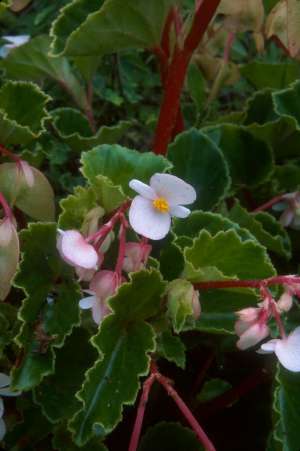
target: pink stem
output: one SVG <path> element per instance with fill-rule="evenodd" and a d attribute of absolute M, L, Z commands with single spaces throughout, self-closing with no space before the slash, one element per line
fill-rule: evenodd
<path fill-rule="evenodd" d="M 126 240 L 126 231 L 128 226 L 123 213 L 120 218 L 121 221 L 119 241 L 119 250 L 115 271 L 121 279 L 121 276 L 123 264 L 125 256 Z"/>
<path fill-rule="evenodd" d="M 21 159 L 17 156 L 15 155 L 1 144 L 0 145 L 0 151 L 3 155 L 7 156 L 14 161 L 18 165 L 20 165 L 20 161 Z"/>
<path fill-rule="evenodd" d="M 2 205 L 5 215 L 5 217 L 11 220 L 13 219 L 13 215 L 12 211 L 5 198 L 3 194 L 0 191 L 0 204 Z"/>
<path fill-rule="evenodd" d="M 267 202 L 256 208 L 252 213 L 255 213 L 266 210 L 270 208 L 275 204 L 281 201 L 283 197 L 286 194 L 282 194 L 273 198 Z"/>
<path fill-rule="evenodd" d="M 216 451 L 214 446 L 188 407 L 175 390 L 171 385 L 170 381 L 165 377 L 159 373 L 157 373 L 156 378 L 160 384 L 164 387 L 167 392 L 172 398 L 185 418 L 192 428 L 197 436 L 199 440 L 203 445 L 206 451 Z"/>
<path fill-rule="evenodd" d="M 153 384 L 156 379 L 156 374 L 152 373 L 143 384 L 143 390 L 142 395 L 140 399 L 136 418 L 129 446 L 129 451 L 136 451 L 141 433 L 142 427 L 145 411 L 149 396 L 150 391 Z"/>
<path fill-rule="evenodd" d="M 224 52 L 223 59 L 226 64 L 229 62 L 230 54 L 231 49 L 235 38 L 235 33 L 233 32 L 229 32 L 227 38 L 225 48 L 224 47 Z"/>
<path fill-rule="evenodd" d="M 257 280 L 234 280 L 214 281 L 202 282 L 194 283 L 194 287 L 198 289 L 208 290 L 211 289 L 241 288 L 245 287 L 254 288 L 261 288 L 263 284 L 265 286 L 280 285 L 287 284 L 287 285 L 291 284 L 300 283 L 300 277 L 292 275 L 284 275 L 282 276 L 275 276 L 267 279 Z"/>

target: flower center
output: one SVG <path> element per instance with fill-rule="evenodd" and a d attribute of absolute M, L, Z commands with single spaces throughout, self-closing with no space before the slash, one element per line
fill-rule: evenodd
<path fill-rule="evenodd" d="M 169 210 L 169 205 L 166 199 L 162 197 L 161 197 L 153 200 L 153 204 L 154 208 L 155 208 L 162 213 L 167 213 Z"/>

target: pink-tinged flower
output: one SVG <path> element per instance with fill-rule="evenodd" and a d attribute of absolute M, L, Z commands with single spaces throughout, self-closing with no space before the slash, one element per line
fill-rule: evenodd
<path fill-rule="evenodd" d="M 96 324 L 100 324 L 104 317 L 108 315 L 111 311 L 107 303 L 108 298 L 115 294 L 116 291 L 121 282 L 120 278 L 116 272 L 107 270 L 102 270 L 104 271 L 100 271 L 95 275 L 90 284 L 90 289 L 85 291 L 91 295 L 80 300 L 79 305 L 81 309 L 92 309 L 92 315 L 94 320 Z"/>
<path fill-rule="evenodd" d="M 288 193 L 282 196 L 282 201 L 274 205 L 272 209 L 279 211 L 283 211 L 281 215 L 279 220 L 283 227 L 290 227 L 296 230 L 300 230 L 300 192 L 294 192 L 292 193 Z"/>
<path fill-rule="evenodd" d="M 288 370 L 294 372 L 300 372 L 300 327 L 297 327 L 290 335 L 285 338 L 279 339 L 273 339 L 265 343 L 261 347 L 262 353 L 270 353 L 274 352 L 282 366 Z"/>
<path fill-rule="evenodd" d="M 0 224 L 0 247 L 7 247 L 9 244 L 12 238 L 13 233 L 15 229 L 15 227 L 13 223 L 10 218 L 6 217 Z"/>
<path fill-rule="evenodd" d="M 61 256 L 66 262 L 72 266 L 77 267 L 77 266 L 86 269 L 96 269 L 98 262 L 98 255 L 96 251 L 92 245 L 86 242 L 84 238 L 79 232 L 75 230 L 71 230 L 65 231 L 60 230 L 59 235 L 57 241 L 57 248 Z"/>
<path fill-rule="evenodd" d="M 33 187 L 35 182 L 34 177 L 34 173 L 30 165 L 26 161 L 22 160 L 19 161 L 20 168 L 22 172 L 22 176 L 23 176 L 26 183 L 30 188 Z"/>
<path fill-rule="evenodd" d="M 185 218 L 190 214 L 190 210 L 182 205 L 192 204 L 196 199 L 196 192 L 193 187 L 174 175 L 156 173 L 151 177 L 149 186 L 136 179 L 130 181 L 129 186 L 139 194 L 132 201 L 129 212 L 129 221 L 131 226 L 138 234 L 154 240 L 158 240 L 164 238 L 170 230 L 172 217 Z"/>
<path fill-rule="evenodd" d="M 288 287 L 280 297 L 276 304 L 277 309 L 280 315 L 281 313 L 287 312 L 292 308 L 293 304 L 293 294 L 289 288 Z"/>
<path fill-rule="evenodd" d="M 237 343 L 237 347 L 241 350 L 244 350 L 255 345 L 268 336 L 270 332 L 268 327 L 266 323 L 269 315 L 269 308 L 267 302 L 264 301 L 260 303 L 258 308 L 251 307 L 243 309 L 237 312 L 236 313 L 239 319 L 235 322 L 235 330 L 236 334 L 240 337 Z"/>
<path fill-rule="evenodd" d="M 254 322 L 253 324 L 248 326 L 240 335 L 237 331 L 241 331 L 240 325 L 236 325 L 235 329 L 237 333 L 240 337 L 237 343 L 237 347 L 241 350 L 245 350 L 250 347 L 254 346 L 267 337 L 270 333 L 269 328 L 265 323 Z"/>
<path fill-rule="evenodd" d="M 125 255 L 123 263 L 123 270 L 127 272 L 135 272 L 140 270 L 143 268 L 147 261 L 152 248 L 152 246 L 148 244 L 144 243 L 132 242 L 127 242 L 125 246 Z"/>

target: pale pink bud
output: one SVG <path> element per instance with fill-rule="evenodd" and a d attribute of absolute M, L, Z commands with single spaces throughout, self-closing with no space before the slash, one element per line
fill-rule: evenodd
<path fill-rule="evenodd" d="M 141 270 L 144 266 L 145 262 L 146 263 L 152 248 L 152 246 L 148 244 L 144 243 L 131 242 L 127 242 L 125 248 L 125 256 L 123 264 L 123 270 L 127 272 L 135 272 Z"/>
<path fill-rule="evenodd" d="M 239 318 L 241 320 L 244 322 L 249 322 L 256 321 L 258 318 L 260 311 L 260 309 L 258 308 L 253 307 L 249 307 L 236 312 L 236 314 Z"/>
<path fill-rule="evenodd" d="M 261 348 L 264 353 L 268 353 L 273 352 L 275 353 L 280 363 L 288 370 L 294 372 L 300 372 L 300 327 L 297 327 L 288 337 L 281 339 L 275 339 L 263 344 Z"/>
<path fill-rule="evenodd" d="M 268 336 L 270 332 L 269 333 L 269 328 L 265 323 L 261 324 L 257 322 L 256 322 L 241 334 L 240 338 L 237 343 L 237 347 L 241 350 L 244 350 L 249 348 L 250 347 L 254 346 Z"/>
<path fill-rule="evenodd" d="M 192 303 L 193 315 L 195 319 L 198 319 L 200 316 L 201 312 L 201 308 L 199 292 L 200 291 L 194 290 L 192 299 Z"/>
<path fill-rule="evenodd" d="M 292 222 L 294 220 L 295 214 L 294 210 L 290 207 L 287 207 L 286 209 L 281 215 L 279 219 L 279 221 L 283 227 L 288 227 Z"/>
<path fill-rule="evenodd" d="M 59 231 L 59 235 L 57 241 L 57 248 L 62 258 L 68 263 L 72 266 L 79 267 L 87 269 L 93 269 L 97 267 L 98 259 L 98 255 L 96 251 L 92 245 L 88 244 L 82 235 L 78 231 L 74 230 L 67 231 Z"/>
<path fill-rule="evenodd" d="M 19 163 L 26 183 L 30 188 L 33 187 L 35 181 L 34 180 L 34 175 L 33 171 L 31 167 L 26 161 L 22 160 L 20 160 Z"/>
<path fill-rule="evenodd" d="M 4 247 L 8 246 L 12 238 L 12 234 L 15 227 L 11 220 L 7 217 L 1 222 L 0 227 L 0 247 Z"/>
<path fill-rule="evenodd" d="M 286 312 L 287 312 L 292 308 L 293 302 L 293 297 L 291 292 L 290 292 L 287 291 L 282 294 L 277 303 L 277 309 L 279 313 Z"/>
<path fill-rule="evenodd" d="M 96 273 L 92 280 L 90 284 L 90 290 L 96 293 L 97 298 L 106 299 L 114 294 L 120 284 L 120 279 L 117 273 L 113 271 L 103 270 Z"/>

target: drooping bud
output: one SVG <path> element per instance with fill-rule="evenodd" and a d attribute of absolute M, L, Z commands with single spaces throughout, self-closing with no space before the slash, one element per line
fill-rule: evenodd
<path fill-rule="evenodd" d="M 179 333 L 183 329 L 184 324 L 188 317 L 194 317 L 196 320 L 199 316 L 201 311 L 199 300 L 199 294 L 194 288 L 191 282 L 183 279 L 176 279 L 169 283 L 167 290 L 168 313 L 171 318 L 175 332 Z"/>
<path fill-rule="evenodd" d="M 34 173 L 31 167 L 28 163 L 27 161 L 21 160 L 20 159 L 19 164 L 22 172 L 22 176 L 24 177 L 25 182 L 30 188 L 33 187 L 35 182 Z"/>
<path fill-rule="evenodd" d="M 282 294 L 276 304 L 279 313 L 287 312 L 292 308 L 293 304 L 293 296 L 291 292 L 292 291 L 287 290 Z"/>
<path fill-rule="evenodd" d="M 0 223 L 0 247 L 7 247 L 11 241 L 14 228 L 14 225 L 11 220 L 7 217 Z"/>
<path fill-rule="evenodd" d="M 259 308 L 251 307 L 249 307 L 236 312 L 236 314 L 239 318 L 241 321 L 251 323 L 249 322 L 255 321 L 257 320 L 260 310 Z"/>
<path fill-rule="evenodd" d="M 237 347 L 241 350 L 244 350 L 256 345 L 257 344 L 269 335 L 270 331 L 268 326 L 264 323 L 260 324 L 259 322 L 255 322 L 243 332 L 240 336 L 240 338 L 237 343 Z"/>
<path fill-rule="evenodd" d="M 138 271 L 142 269 L 146 263 L 152 248 L 152 246 L 148 244 L 144 243 L 132 242 L 127 242 L 125 246 L 125 257 L 123 263 L 123 270 L 127 272 L 134 272 Z"/>
<path fill-rule="evenodd" d="M 57 248 L 61 256 L 66 262 L 72 266 L 79 267 L 87 269 L 92 269 L 97 267 L 98 261 L 98 255 L 96 251 L 93 246 L 86 242 L 84 238 L 78 231 L 74 230 L 67 231 L 59 231 L 59 235 L 57 241 Z"/>

